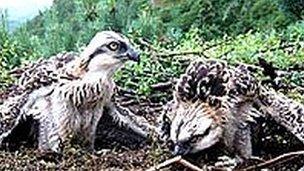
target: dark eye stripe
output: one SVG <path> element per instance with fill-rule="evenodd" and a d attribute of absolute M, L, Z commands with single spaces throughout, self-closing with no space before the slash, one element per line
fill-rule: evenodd
<path fill-rule="evenodd" d="M 178 136 L 180 133 L 181 128 L 184 122 L 182 120 L 178 125 L 178 127 L 176 131 L 176 139 L 178 139 Z"/>
<path fill-rule="evenodd" d="M 92 59 L 99 54 L 106 52 L 101 48 L 104 46 L 100 46 L 102 47 L 97 48 L 93 53 L 89 55 L 89 57 L 87 61 L 85 61 L 85 65 L 82 67 L 86 68 Z"/>
<path fill-rule="evenodd" d="M 102 46 L 98 48 L 89 56 L 89 60 L 90 60 L 96 56 L 105 52 L 102 48 L 105 46 Z"/>
<path fill-rule="evenodd" d="M 202 134 L 193 135 L 190 140 L 190 142 L 194 143 L 195 142 L 199 139 L 197 138 L 202 138 L 206 136 L 210 133 L 211 127 L 210 127 Z"/>
<path fill-rule="evenodd" d="M 206 131 L 202 134 L 197 135 L 199 136 L 203 136 L 202 137 L 206 136 L 210 133 L 211 127 L 208 127 Z"/>
<path fill-rule="evenodd" d="M 128 48 L 126 44 L 123 42 L 119 41 L 120 45 L 120 52 L 126 52 Z"/>
<path fill-rule="evenodd" d="M 100 54 L 105 53 L 105 50 L 103 48 L 108 45 L 103 45 L 98 48 L 91 54 L 90 55 L 88 60 L 87 63 L 91 62 L 89 61 L 91 60 L 96 56 Z M 126 44 L 124 42 L 118 41 L 120 43 L 118 43 L 120 47 L 119 47 L 120 49 L 118 50 L 122 53 L 126 52 L 128 48 Z"/>

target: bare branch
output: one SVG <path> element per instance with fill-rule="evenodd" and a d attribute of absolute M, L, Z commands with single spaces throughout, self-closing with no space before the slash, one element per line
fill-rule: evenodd
<path fill-rule="evenodd" d="M 248 168 L 240 169 L 243 171 L 260 170 L 258 169 L 264 168 L 268 166 L 275 165 L 276 163 L 280 163 L 281 161 L 285 161 L 285 162 L 292 159 L 297 156 L 300 155 L 304 155 L 304 151 L 295 151 L 297 152 L 292 152 L 286 153 L 272 159 L 271 159 L 259 164 L 247 167 Z"/>
<path fill-rule="evenodd" d="M 190 51 L 180 52 L 176 52 L 164 53 L 156 54 L 157 57 L 165 57 L 163 58 L 167 57 L 182 56 L 190 55 L 205 56 L 203 57 L 208 58 L 204 53 L 205 49 L 201 51 Z"/>
<path fill-rule="evenodd" d="M 147 171 L 156 171 L 160 169 L 168 166 L 181 160 L 183 158 L 180 156 L 176 156 L 176 157 L 169 159 L 157 165 L 146 170 Z"/>
<path fill-rule="evenodd" d="M 171 80 L 166 82 L 162 82 L 151 85 L 151 88 L 155 90 L 165 90 L 170 88 L 175 84 L 177 80 L 175 79 L 173 80 Z"/>
<path fill-rule="evenodd" d="M 152 45 L 150 45 L 152 44 L 142 38 L 139 38 L 138 40 L 140 44 L 147 47 L 151 50 L 155 52 L 156 52 L 159 50 L 156 48 Z"/>
<path fill-rule="evenodd" d="M 178 162 L 188 168 L 193 170 L 194 171 L 205 171 L 200 168 L 196 166 L 184 159 L 182 159 L 178 161 Z"/>
<path fill-rule="evenodd" d="M 176 157 L 169 159 L 161 163 L 156 166 L 152 167 L 145 171 L 156 171 L 162 168 L 169 166 L 174 163 L 178 163 L 181 164 L 186 167 L 194 171 L 205 171 L 200 168 L 196 166 L 184 159 L 183 160 L 181 156 L 176 156 Z"/>

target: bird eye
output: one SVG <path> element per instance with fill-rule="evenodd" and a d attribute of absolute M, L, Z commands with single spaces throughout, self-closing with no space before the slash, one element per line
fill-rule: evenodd
<path fill-rule="evenodd" d="M 111 42 L 108 46 L 109 49 L 113 51 L 116 51 L 118 49 L 119 45 L 117 42 Z"/>

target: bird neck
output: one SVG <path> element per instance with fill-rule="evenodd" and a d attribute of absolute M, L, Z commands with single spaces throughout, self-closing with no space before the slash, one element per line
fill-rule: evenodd
<path fill-rule="evenodd" d="M 96 72 L 90 71 L 92 72 L 88 72 L 83 75 L 82 80 L 83 80 L 87 82 L 99 82 L 101 80 L 109 80 L 111 79 L 113 74 L 108 73 L 110 72 L 94 71 Z"/>
<path fill-rule="evenodd" d="M 122 65 L 118 65 L 114 66 L 107 66 L 97 69 L 99 70 L 94 70 L 85 72 L 82 78 L 84 80 L 91 81 L 89 82 L 100 81 L 101 79 L 106 80 L 111 80 L 111 79 L 115 73 L 121 66 Z"/>
<path fill-rule="evenodd" d="M 91 70 L 87 71 L 84 75 L 84 77 L 88 77 L 95 76 L 110 78 L 113 77 L 113 76 L 118 69 L 121 68 L 122 64 L 120 63 L 119 63 L 115 65 L 104 65 L 101 67 L 95 70 Z"/>
<path fill-rule="evenodd" d="M 118 69 L 122 67 L 123 63 L 105 64 L 99 66 L 94 68 L 95 67 L 88 68 L 88 66 L 83 64 L 84 63 L 86 63 L 82 60 L 78 60 L 72 65 L 71 65 L 67 71 L 68 73 L 76 78 L 80 79 L 91 80 L 99 80 L 102 78 L 106 78 L 110 79 Z"/>

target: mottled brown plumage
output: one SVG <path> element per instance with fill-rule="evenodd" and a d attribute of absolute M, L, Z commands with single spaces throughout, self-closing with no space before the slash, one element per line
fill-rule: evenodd
<path fill-rule="evenodd" d="M 15 91 L 6 94 L 6 98 L 3 102 L 0 107 L 1 118 L 0 123 L 0 140 L 2 147 L 9 145 L 5 139 L 9 136 L 16 126 L 31 117 L 39 123 L 39 148 L 42 150 L 49 150 L 59 152 L 62 150 L 62 144 L 69 143 L 70 139 L 76 136 L 83 140 L 83 144 L 90 149 L 94 148 L 94 141 L 97 124 L 106 107 L 109 115 L 121 123 L 130 127 L 140 134 L 146 137 L 148 126 L 147 122 L 141 123 L 136 123 L 138 121 L 130 111 L 121 113 L 121 107 L 117 108 L 117 104 L 113 104 L 111 100 L 114 90 L 115 85 L 112 79 L 113 74 L 128 60 L 139 61 L 139 56 L 132 46 L 127 38 L 120 34 L 110 31 L 104 31 L 96 34 L 85 49 L 78 55 L 71 53 L 66 53 L 58 55 L 46 60 L 42 60 L 11 72 L 18 78 L 18 86 L 15 86 Z"/>
<path fill-rule="evenodd" d="M 181 75 L 174 91 L 174 98 L 172 102 L 168 103 L 167 108 L 160 117 L 160 122 L 159 127 L 160 137 L 166 141 L 171 140 L 174 145 L 174 153 L 183 155 L 200 151 L 210 147 L 219 142 L 223 143 L 231 152 L 235 153 L 239 162 L 252 156 L 250 129 L 250 124 L 255 122 L 255 118 L 260 116 L 264 117 L 268 115 L 275 118 L 278 123 L 284 126 L 289 130 L 303 142 L 304 124 L 303 105 L 261 85 L 252 73 L 253 69 L 245 65 L 229 66 L 224 62 L 213 60 L 200 60 L 192 63 L 187 69 L 185 73 Z"/>

